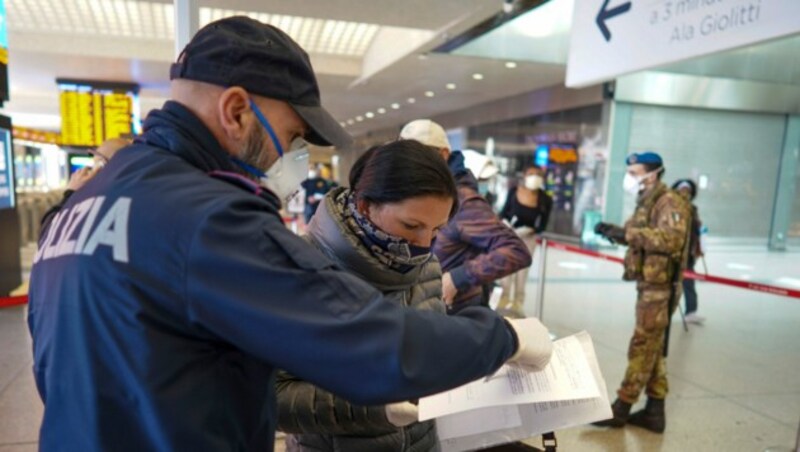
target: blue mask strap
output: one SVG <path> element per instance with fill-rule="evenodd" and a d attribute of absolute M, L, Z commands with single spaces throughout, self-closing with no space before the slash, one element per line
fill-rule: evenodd
<path fill-rule="evenodd" d="M 262 171 L 252 166 L 237 158 L 231 157 L 231 161 L 248 173 L 255 177 L 260 179 L 266 177 L 266 174 Z"/>
<path fill-rule="evenodd" d="M 284 153 L 283 149 L 274 130 L 271 126 L 269 122 L 257 106 L 252 99 L 249 99 L 251 108 L 254 112 L 257 118 L 266 130 L 274 144 L 279 155 L 279 157 L 283 157 Z"/>

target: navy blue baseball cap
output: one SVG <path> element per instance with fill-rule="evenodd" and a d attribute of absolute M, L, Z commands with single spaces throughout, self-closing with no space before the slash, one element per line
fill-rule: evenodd
<path fill-rule="evenodd" d="M 170 69 L 170 79 L 188 79 L 226 87 L 238 86 L 254 94 L 287 102 L 307 124 L 310 130 L 304 138 L 312 144 L 323 146 L 349 147 L 353 139 L 321 105 L 320 95 L 317 81 L 307 53 L 283 31 L 275 27 L 244 16 L 235 16 L 212 22 L 197 32 Z"/>
<path fill-rule="evenodd" d="M 626 157 L 626 163 L 628 166 L 636 164 L 652 164 L 660 166 L 663 166 L 663 161 L 660 155 L 654 152 L 648 151 L 640 153 L 632 153 Z"/>

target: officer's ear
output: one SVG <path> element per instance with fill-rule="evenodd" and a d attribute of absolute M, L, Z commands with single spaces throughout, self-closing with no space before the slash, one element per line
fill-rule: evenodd
<path fill-rule="evenodd" d="M 248 132 L 252 126 L 254 116 L 250 106 L 248 92 L 240 87 L 236 86 L 225 89 L 219 97 L 217 104 L 218 116 L 222 130 L 230 141 L 239 142 L 243 141 L 247 136 Z"/>
<path fill-rule="evenodd" d="M 655 182 L 659 180 L 661 180 L 663 174 L 665 170 L 665 166 L 660 166 L 657 170 L 653 172 L 652 176 L 653 178 L 653 182 Z"/>

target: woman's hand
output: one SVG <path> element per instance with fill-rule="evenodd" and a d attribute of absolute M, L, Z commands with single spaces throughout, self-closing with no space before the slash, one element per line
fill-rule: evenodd
<path fill-rule="evenodd" d="M 453 282 L 451 274 L 449 272 L 444 274 L 442 278 L 443 292 L 443 300 L 447 306 L 451 306 L 458 292 Z"/>
<path fill-rule="evenodd" d="M 76 191 L 83 187 L 83 186 L 97 174 L 99 168 L 93 168 L 85 167 L 78 170 L 72 174 L 66 188 L 69 190 Z"/>
<path fill-rule="evenodd" d="M 401 402 L 397 403 L 391 404 L 385 406 L 386 417 L 391 424 L 401 428 L 409 425 L 418 422 L 418 407 L 410 402 Z"/>

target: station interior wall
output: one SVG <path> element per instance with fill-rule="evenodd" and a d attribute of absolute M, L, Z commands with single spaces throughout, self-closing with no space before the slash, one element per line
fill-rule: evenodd
<path fill-rule="evenodd" d="M 709 227 L 709 234 L 719 238 L 754 238 L 765 239 L 769 236 L 776 194 L 776 186 L 786 126 L 786 115 L 689 108 L 682 108 L 637 104 L 633 108 L 629 147 L 634 152 L 649 150 L 657 152 L 664 158 L 666 171 L 663 179 L 668 185 L 680 178 L 707 179 L 707 185 L 699 191 L 696 201 L 703 223 Z M 627 218 L 633 210 L 635 202 L 632 196 L 625 198 L 623 218 Z"/>

